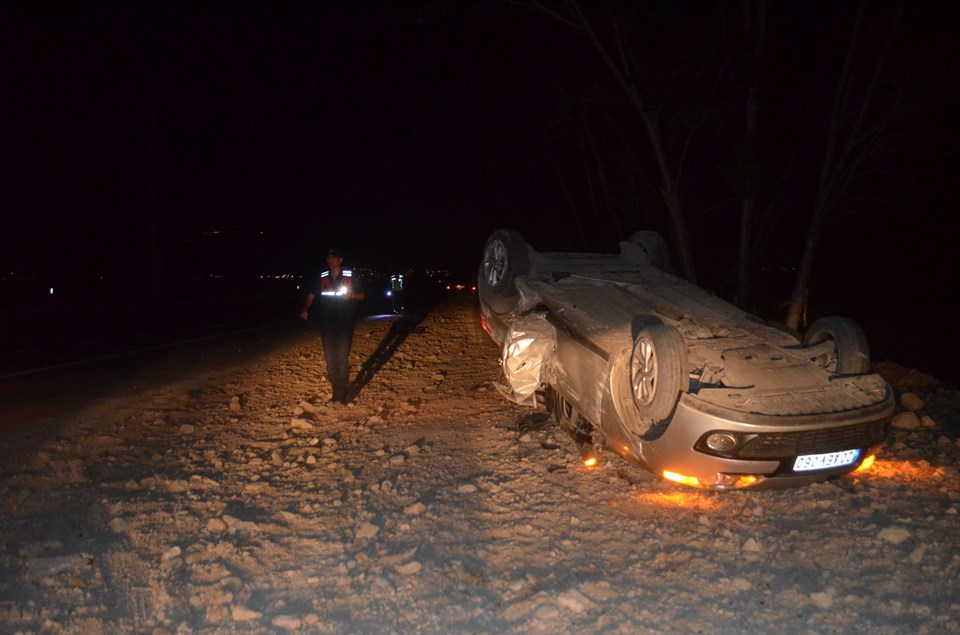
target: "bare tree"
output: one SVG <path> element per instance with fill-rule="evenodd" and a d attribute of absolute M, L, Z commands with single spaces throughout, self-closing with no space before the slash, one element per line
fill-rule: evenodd
<path fill-rule="evenodd" d="M 585 139 L 593 160 L 600 196 L 600 200 L 609 212 L 613 223 L 617 239 L 622 240 L 626 237 L 616 209 L 612 208 L 609 179 L 607 172 L 606 164 L 599 149 L 588 118 L 585 112 L 581 112 L 581 121 Z M 598 208 L 599 204 L 594 195 L 594 206 Z"/>
<path fill-rule="evenodd" d="M 759 165 L 757 143 L 759 72 L 766 22 L 766 8 L 763 0 L 742 0 L 741 5 L 745 32 L 751 40 L 748 77 L 744 98 L 745 114 L 744 141 L 739 160 L 739 166 L 741 206 L 737 258 L 737 279 L 735 300 L 740 307 L 749 308 L 751 304 L 749 273 L 752 269 L 751 246 L 758 189 L 758 177 Z"/>
<path fill-rule="evenodd" d="M 569 190 L 563 177 L 562 172 L 554 160 L 554 167 L 558 177 L 559 182 L 571 209 L 571 213 L 574 219 L 575 225 L 577 230 L 576 235 L 580 237 L 583 248 L 586 249 L 587 245 L 585 236 L 583 223 L 581 219 L 579 211 Z"/>
<path fill-rule="evenodd" d="M 667 158 L 664 141 L 657 113 L 646 107 L 639 85 L 634 79 L 628 50 L 624 43 L 618 24 L 613 25 L 614 37 L 617 59 L 603 42 L 593 23 L 586 15 L 576 0 L 564 0 L 563 5 L 565 10 L 561 13 L 537 1 L 531 4 L 565 24 L 585 34 L 590 43 L 627 97 L 632 106 L 640 117 L 649 143 L 653 152 L 661 180 L 660 195 L 667 209 L 678 255 L 682 274 L 693 283 L 696 279 L 694 261 L 679 192 L 679 177 L 683 163 L 682 155 L 674 171 Z"/>
<path fill-rule="evenodd" d="M 161 221 L 161 211 L 159 197 L 159 159 L 157 119 L 157 99 L 155 89 L 151 86 L 148 98 L 148 133 L 147 159 L 148 175 L 147 192 L 148 240 L 150 264 L 150 273 L 149 300 L 152 307 L 161 304 L 163 293 L 163 276 L 160 243 Z"/>
<path fill-rule="evenodd" d="M 833 103 L 824 157 L 804 248 L 790 299 L 785 325 L 795 330 L 800 328 L 809 291 L 810 280 L 818 244 L 826 218 L 837 206 L 850 184 L 860 173 L 863 161 L 875 152 L 882 139 L 882 133 L 891 118 L 896 114 L 899 104 L 897 99 L 885 109 L 876 110 L 873 103 L 885 58 L 898 27 L 904 4 L 898 3 L 890 22 L 881 52 L 877 55 L 867 86 L 859 95 L 854 86 L 854 68 L 857 45 L 861 43 L 866 2 L 861 0 L 856 15 Z"/>

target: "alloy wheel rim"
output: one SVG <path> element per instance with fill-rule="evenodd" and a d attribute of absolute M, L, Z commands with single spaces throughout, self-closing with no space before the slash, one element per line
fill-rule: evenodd
<path fill-rule="evenodd" d="M 506 249 L 501 241 L 497 240 L 492 242 L 488 248 L 486 257 L 484 263 L 485 274 L 488 282 L 492 287 L 496 287 L 503 279 L 507 264 L 507 258 Z"/>
<path fill-rule="evenodd" d="M 631 366 L 631 382 L 635 398 L 639 404 L 649 405 L 654 398 L 657 386 L 657 360 L 655 350 L 651 341 L 646 338 L 640 338 L 635 348 Z"/>

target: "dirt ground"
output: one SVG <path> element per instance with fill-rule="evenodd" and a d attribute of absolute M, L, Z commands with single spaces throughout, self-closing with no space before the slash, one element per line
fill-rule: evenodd
<path fill-rule="evenodd" d="M 582 467 L 573 442 L 555 427 L 518 426 L 531 412 L 504 400 L 492 386 L 498 372 L 496 347 L 480 328 L 476 303 L 468 298 L 440 305 L 413 329 L 387 320 L 359 324 L 351 359 L 361 385 L 357 398 L 345 408 L 324 405 L 329 396 L 319 339 L 306 331 L 232 367 L 183 363 L 174 375 L 88 400 L 82 409 L 50 411 L 6 408 L 0 457 L 0 632 L 7 633 L 892 633 L 960 633 L 960 451 L 952 424 L 960 411 L 958 394 L 917 371 L 886 363 L 877 367 L 896 387 L 903 412 L 882 455 L 870 472 L 793 490 L 721 493 L 683 488 L 607 454 L 596 468 Z"/>

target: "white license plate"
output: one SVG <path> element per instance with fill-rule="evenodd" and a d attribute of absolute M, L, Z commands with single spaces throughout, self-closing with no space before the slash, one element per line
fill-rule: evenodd
<path fill-rule="evenodd" d="M 859 457 L 860 451 L 859 449 L 850 450 L 830 453 L 798 456 L 795 461 L 793 469 L 798 472 L 825 469 L 839 467 L 849 465 L 855 463 Z"/>

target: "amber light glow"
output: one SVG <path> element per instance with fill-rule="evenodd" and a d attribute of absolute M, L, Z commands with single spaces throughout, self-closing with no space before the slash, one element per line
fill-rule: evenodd
<path fill-rule="evenodd" d="M 693 487 L 712 489 L 737 489 L 749 487 L 762 481 L 765 478 L 747 474 L 742 475 L 732 474 L 716 474 L 713 480 L 702 480 L 696 477 L 684 475 L 672 471 L 664 470 L 663 477 L 667 480 Z"/>
<path fill-rule="evenodd" d="M 580 441 L 578 444 L 582 461 L 585 467 L 593 467 L 597 465 L 599 457 L 597 449 L 589 442 Z"/>
<path fill-rule="evenodd" d="M 876 459 L 876 455 L 871 455 L 864 459 L 860 466 L 854 472 L 860 472 L 865 471 L 871 468 L 874 464 Z"/>
<path fill-rule="evenodd" d="M 637 501 L 640 505 L 653 510 L 669 507 L 707 511 L 720 509 L 726 504 L 723 497 L 715 497 L 709 492 L 705 492 L 689 489 L 684 489 L 667 493 L 651 492 L 638 495 Z"/>
<path fill-rule="evenodd" d="M 488 335 L 492 337 L 493 335 L 486 321 L 482 315 L 480 317 L 481 325 L 483 329 Z"/>
<path fill-rule="evenodd" d="M 934 466 L 922 460 L 913 461 L 907 460 L 895 460 L 887 458 L 881 461 L 876 461 L 869 474 L 870 478 L 881 478 L 902 483 L 914 488 L 938 489 L 944 486 L 944 479 L 949 468 L 945 466 Z"/>
<path fill-rule="evenodd" d="M 663 470 L 663 477 L 668 480 L 690 486 L 695 487 L 699 487 L 700 485 L 699 481 L 696 477 L 683 475 L 666 470 Z"/>

